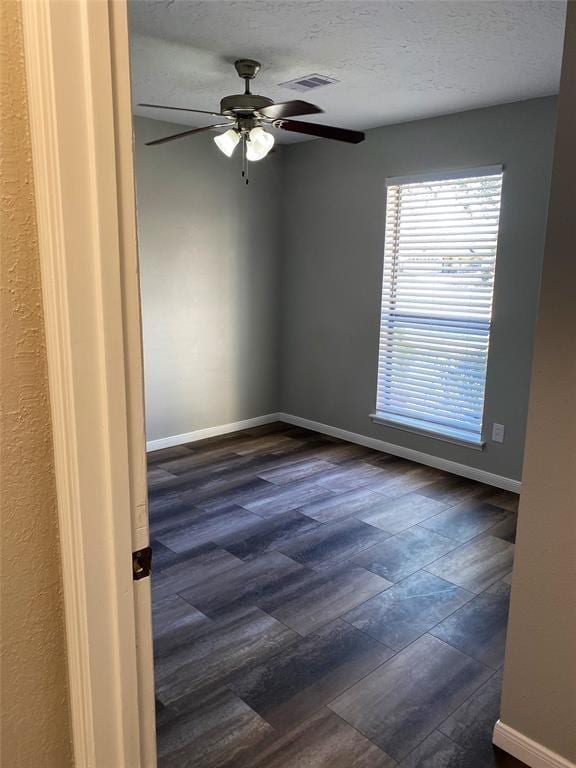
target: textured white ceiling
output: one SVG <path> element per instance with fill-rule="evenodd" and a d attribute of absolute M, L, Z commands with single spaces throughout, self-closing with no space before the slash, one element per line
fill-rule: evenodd
<path fill-rule="evenodd" d="M 133 0 L 129 3 L 134 104 L 143 101 L 217 111 L 221 96 L 241 92 L 242 86 L 231 63 L 240 57 L 260 59 L 263 68 L 252 89 L 277 101 L 304 98 L 322 107 L 326 114 L 307 119 L 357 129 L 361 129 L 551 94 L 558 92 L 565 11 L 565 2 L 520 0 L 451 2 L 447 0 L 399 1 L 379 0 L 375 2 L 325 0 L 288 2 L 265 0 Z M 342 81 L 302 95 L 277 84 L 312 73 L 326 74 Z M 196 126 L 207 124 L 206 117 L 135 107 L 135 114 Z M 281 134 L 284 141 L 303 140 L 295 134 Z"/>

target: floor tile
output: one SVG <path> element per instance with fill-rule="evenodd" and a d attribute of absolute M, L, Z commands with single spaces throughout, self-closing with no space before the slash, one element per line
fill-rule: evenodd
<path fill-rule="evenodd" d="M 273 470 L 290 468 L 294 465 L 313 458 L 311 446 L 298 443 L 296 447 L 287 452 L 278 450 L 271 453 L 260 454 L 256 453 L 241 455 L 230 450 L 225 453 L 221 451 L 209 461 L 199 461 L 199 456 L 195 455 L 196 464 L 192 463 L 190 458 L 158 465 L 174 473 L 187 478 L 193 484 L 202 479 L 208 480 L 223 479 L 233 476 L 240 477 L 242 473 L 247 477 L 257 477 L 259 473 Z"/>
<path fill-rule="evenodd" d="M 200 491 L 196 489 L 189 490 L 180 494 L 181 499 L 189 501 L 191 504 L 207 511 L 217 511 L 223 508 L 227 508 L 231 505 L 237 505 L 244 506 L 243 502 L 252 498 L 255 494 L 266 492 L 275 486 L 255 476 L 254 479 L 239 482 L 235 481 L 227 487 L 222 484 L 213 484 L 209 490 Z"/>
<path fill-rule="evenodd" d="M 247 482 L 257 480 L 258 463 L 262 466 L 261 462 L 250 461 L 249 466 L 240 466 L 240 461 L 233 465 L 231 460 L 232 454 L 227 453 L 220 458 L 225 460 L 225 469 L 221 471 L 213 471 L 213 462 L 200 463 L 200 457 L 193 456 L 188 460 L 196 459 L 197 463 L 185 471 L 177 473 L 172 469 L 173 475 L 172 479 L 163 481 L 161 486 L 151 489 L 151 493 L 156 495 L 167 490 L 173 490 L 181 492 L 188 491 L 188 496 L 193 490 L 197 498 L 206 498 L 241 485 Z M 157 465 L 164 468 L 169 465 Z"/>
<path fill-rule="evenodd" d="M 277 420 L 269 423 L 250 427 L 237 433 L 231 433 L 236 435 L 255 436 L 255 437 L 270 434 L 277 434 L 285 436 L 293 437 L 294 426 L 280 420 Z M 225 435 L 222 437 L 226 437 L 229 435 Z"/>
<path fill-rule="evenodd" d="M 421 523 L 422 527 L 426 528 L 435 532 L 463 543 L 475 537 L 493 527 L 514 518 L 513 514 L 499 507 L 474 499 L 468 499 L 454 506 L 447 509 Z"/>
<path fill-rule="evenodd" d="M 202 626 L 206 627 L 211 626 L 210 619 L 185 601 L 178 595 L 170 595 L 161 599 L 156 597 L 153 601 L 152 619 L 155 649 L 162 652 L 164 646 L 163 639 L 171 637 L 177 630 L 185 629 L 193 631 Z"/>
<path fill-rule="evenodd" d="M 159 735 L 160 728 L 170 720 L 174 718 L 174 714 L 172 711 L 156 698 L 155 699 L 155 720 L 157 739 L 159 738 L 158 733 Z M 157 742 L 157 750 L 160 750 L 160 746 Z"/>
<path fill-rule="evenodd" d="M 321 473 L 325 473 L 333 470 L 334 466 L 325 461 L 314 458 L 301 460 L 271 469 L 259 472 L 259 477 L 274 484 L 281 485 L 310 477 Z"/>
<path fill-rule="evenodd" d="M 271 455 L 266 457 L 249 455 L 242 456 L 233 452 L 227 452 L 207 462 L 200 462 L 199 457 L 195 455 L 196 464 L 191 463 L 191 459 L 183 459 L 160 465 L 181 478 L 183 487 L 187 486 L 191 489 L 202 486 L 202 483 L 223 482 L 227 479 L 233 478 L 256 479 L 259 473 L 265 470 L 284 466 L 287 458 Z"/>
<path fill-rule="evenodd" d="M 276 729 L 289 729 L 311 716 L 319 709 L 389 658 L 393 651 L 342 621 L 337 620 L 313 634 L 294 643 L 268 660 L 229 680 L 228 687 Z"/>
<path fill-rule="evenodd" d="M 297 439 L 303 440 L 307 443 L 311 440 L 321 439 L 325 442 L 330 442 L 332 438 L 314 431 L 307 428 L 284 422 L 276 422 L 282 425 L 282 433 L 289 437 L 293 437 Z"/>
<path fill-rule="evenodd" d="M 169 473 L 170 477 L 169 478 L 165 478 L 160 482 L 153 483 L 148 486 L 148 497 L 150 501 L 157 501 L 161 499 L 165 499 L 179 493 L 183 486 L 187 485 L 188 479 L 183 480 L 182 476 Z M 160 464 L 155 466 L 160 469 Z"/>
<path fill-rule="evenodd" d="M 424 572 L 417 572 L 343 616 L 345 620 L 395 650 L 400 650 L 462 606 L 473 597 L 471 593 L 443 580 Z"/>
<path fill-rule="evenodd" d="M 446 506 L 441 503 L 414 493 L 409 493 L 400 497 L 388 499 L 388 503 L 385 507 L 378 509 L 372 509 L 359 513 L 356 517 L 391 534 L 398 533 L 419 523 L 443 510 Z"/>
<path fill-rule="evenodd" d="M 500 715 L 500 706 L 502 682 L 502 673 L 496 673 L 438 727 L 438 730 L 447 736 L 454 742 L 476 754 L 483 755 L 488 763 L 493 759 L 492 734 L 494 726 Z"/>
<path fill-rule="evenodd" d="M 495 489 L 492 489 L 493 493 L 488 494 L 485 499 L 488 503 L 496 505 L 513 512 L 518 512 L 519 501 L 520 497 L 518 494 L 507 491 Z"/>
<path fill-rule="evenodd" d="M 168 505 L 162 498 L 151 503 L 149 512 L 151 532 L 154 537 L 173 529 L 180 528 L 192 523 L 196 520 L 217 520 L 219 515 L 231 515 L 235 512 L 244 514 L 244 519 L 248 520 L 247 510 L 233 503 L 220 504 L 213 510 L 209 511 L 193 504 L 189 497 L 189 492 L 185 489 L 179 491 Z M 258 520 L 257 516 L 251 519 Z"/>
<path fill-rule="evenodd" d="M 506 519 L 487 530 L 484 535 L 488 535 L 496 537 L 508 542 L 514 544 L 516 539 L 517 521 L 517 513 L 509 512 Z"/>
<path fill-rule="evenodd" d="M 399 768 L 490 768 L 493 763 L 487 762 L 486 755 L 462 747 L 440 732 L 435 730 L 405 758 L 399 764 Z"/>
<path fill-rule="evenodd" d="M 302 635 L 307 635 L 377 594 L 390 587 L 391 583 L 359 567 L 346 564 L 318 572 L 306 570 L 305 574 L 300 574 L 283 594 L 277 595 L 273 601 L 262 600 L 260 605 L 285 624 Z"/>
<path fill-rule="evenodd" d="M 256 607 L 231 613 L 215 621 L 206 623 L 203 618 L 195 617 L 186 622 L 181 622 L 172 631 L 164 633 L 155 643 L 155 662 L 156 696 L 163 704 L 168 705 L 185 695 L 223 683 L 226 677 L 239 671 L 245 666 L 259 662 L 290 644 L 296 638 L 295 633 Z"/>
<path fill-rule="evenodd" d="M 316 480 L 318 484 L 328 489 L 337 493 L 343 492 L 355 489 L 366 485 L 370 482 L 375 482 L 379 480 L 389 479 L 390 475 L 386 470 L 374 465 L 360 461 L 352 461 L 334 467 L 318 476 Z"/>
<path fill-rule="evenodd" d="M 384 508 L 389 501 L 379 493 L 363 488 L 359 488 L 350 491 L 331 495 L 327 497 L 311 503 L 299 508 L 299 512 L 321 523 L 330 522 L 345 517 L 356 516 L 361 512 L 372 510 L 376 512 Z"/>
<path fill-rule="evenodd" d="M 249 560 L 271 551 L 277 550 L 294 539 L 298 535 L 316 529 L 320 524 L 314 520 L 296 511 L 290 511 L 265 520 L 258 516 L 256 522 L 235 532 L 216 537 L 218 544 L 232 554 L 243 560 Z"/>
<path fill-rule="evenodd" d="M 330 466 L 326 468 L 334 467 L 335 463 L 329 461 L 323 457 L 317 455 L 317 452 L 325 447 L 329 444 L 322 436 L 318 435 L 314 439 L 310 438 L 306 438 L 298 447 L 290 450 L 285 450 L 276 451 L 260 456 L 253 457 L 262 464 L 261 471 L 283 467 L 287 467 L 304 462 L 323 462 Z"/>
<path fill-rule="evenodd" d="M 280 548 L 283 553 L 297 562 L 310 567 L 315 567 L 327 564 L 334 564 L 350 558 L 365 549 L 387 538 L 390 535 L 377 528 L 355 519 L 346 519 L 322 525 L 310 531 L 299 536 Z"/>
<path fill-rule="evenodd" d="M 427 571 L 469 590 L 477 593 L 481 592 L 493 583 L 502 578 L 511 571 L 513 562 L 514 545 L 495 537 L 487 536 L 468 543 L 449 553 L 426 567 Z"/>
<path fill-rule="evenodd" d="M 504 658 L 510 590 L 509 585 L 499 582 L 477 596 L 432 630 L 432 634 L 492 668 L 498 668 L 504 664 Z"/>
<path fill-rule="evenodd" d="M 238 761 L 252 746 L 261 742 L 265 737 L 274 738 L 273 729 L 241 700 L 225 687 L 215 687 L 188 696 L 175 702 L 176 710 L 167 717 L 164 712 L 163 721 L 157 729 L 158 768 L 217 768 L 228 760 Z"/>
<path fill-rule="evenodd" d="M 493 494 L 494 490 L 492 487 L 455 475 L 444 473 L 443 477 L 434 482 L 429 484 L 422 488 L 419 492 L 426 496 L 446 503 L 455 504 L 467 498 L 484 498 Z"/>
<path fill-rule="evenodd" d="M 186 524 L 199 511 L 191 503 L 182 501 L 179 492 L 168 502 L 164 499 L 155 500 L 149 503 L 149 520 L 151 535 L 154 536 L 158 533 Z"/>
<path fill-rule="evenodd" d="M 230 468 L 241 462 L 242 457 L 235 453 L 231 445 L 226 446 L 204 451 L 199 450 L 191 451 L 189 450 L 186 455 L 173 458 L 167 461 L 161 463 L 161 467 L 174 475 L 181 475 L 185 474 L 191 477 L 196 477 L 201 476 L 207 472 L 211 474 L 217 471 L 217 467 L 226 468 Z"/>
<path fill-rule="evenodd" d="M 165 511 L 169 512 L 172 510 L 172 506 L 182 502 L 180 495 L 180 489 L 175 489 L 167 487 L 163 484 L 148 489 L 148 505 L 149 513 L 151 517 L 157 513 Z"/>
<path fill-rule="evenodd" d="M 357 555 L 354 559 L 355 563 L 393 582 L 400 581 L 418 570 L 459 546 L 457 542 L 416 525 L 401 533 L 395 535 Z"/>
<path fill-rule="evenodd" d="M 257 516 L 236 505 L 231 504 L 216 510 L 202 510 L 190 508 L 186 513 L 179 513 L 178 517 L 180 521 L 187 519 L 176 526 L 163 527 L 162 523 L 154 523 L 151 527 L 154 537 L 166 546 L 176 552 L 182 552 L 208 542 L 215 541 L 220 536 L 245 529 L 259 520 Z M 164 526 L 168 525 L 170 521 L 164 522 Z"/>
<path fill-rule="evenodd" d="M 186 550 L 176 553 L 166 547 L 160 557 L 157 544 L 152 543 L 153 553 L 152 587 L 154 600 L 160 599 L 168 595 L 176 593 L 201 582 L 212 578 L 216 575 L 242 564 L 241 560 L 227 551 L 212 544 L 208 544 L 191 550 Z"/>
<path fill-rule="evenodd" d="M 272 434 L 259 437 L 248 436 L 241 445 L 236 444 L 234 447 L 235 452 L 243 455 L 259 453 L 258 454 L 286 449 L 290 450 L 298 447 L 302 445 L 302 441 L 282 435 L 276 435 Z"/>
<path fill-rule="evenodd" d="M 149 489 L 163 485 L 166 481 L 174 479 L 174 475 L 164 469 L 157 466 L 149 466 L 147 473 L 147 483 Z"/>
<path fill-rule="evenodd" d="M 414 463 L 400 457 L 380 451 L 373 450 L 369 455 L 365 456 L 362 460 L 387 469 L 399 475 L 414 470 Z"/>
<path fill-rule="evenodd" d="M 309 571 L 299 564 L 280 553 L 273 552 L 243 563 L 238 568 L 227 571 L 187 589 L 181 591 L 182 596 L 191 604 L 211 617 L 217 617 L 235 608 L 263 603 L 265 609 L 268 604 L 274 604 L 283 599 L 283 595 L 295 584 L 299 585 L 308 578 Z"/>
<path fill-rule="evenodd" d="M 362 446 L 341 441 L 334 441 L 320 447 L 315 451 L 315 455 L 323 460 L 336 464 L 346 462 L 353 460 L 361 460 L 370 455 L 374 452 Z"/>
<path fill-rule="evenodd" d="M 271 740 L 267 740 L 238 762 L 228 762 L 221 768 L 393 768 L 397 764 L 361 734 L 333 713 L 323 710 L 287 734 L 279 735 Z"/>
<path fill-rule="evenodd" d="M 163 463 L 174 458 L 190 455 L 190 451 L 186 446 L 182 445 L 149 452 L 147 454 L 147 460 L 148 468 L 150 469 L 155 465 L 159 463 Z"/>
<path fill-rule="evenodd" d="M 304 480 L 279 486 L 267 482 L 265 487 L 245 495 L 238 503 L 248 510 L 256 513 L 264 517 L 274 516 L 297 508 L 318 499 L 329 497 L 332 492 L 325 488 L 315 485 L 312 478 L 311 480 Z"/>
<path fill-rule="evenodd" d="M 271 484 L 257 476 L 258 468 L 255 466 L 237 468 L 211 476 L 207 474 L 200 477 L 191 478 L 187 475 L 178 476 L 180 481 L 187 488 L 182 488 L 181 493 L 183 499 L 187 499 L 198 506 L 205 508 L 218 507 L 218 503 L 224 499 L 230 502 L 240 503 L 239 499 L 248 498 L 252 493 L 269 488 Z M 262 461 L 252 463 L 259 464 L 262 469 Z M 275 462 L 267 462 L 267 465 L 274 465 Z"/>
<path fill-rule="evenodd" d="M 396 761 L 403 759 L 481 685 L 490 675 L 490 671 L 479 663 L 432 636 L 425 635 L 393 657 L 331 703 L 328 707 L 359 730 Z"/>
<path fill-rule="evenodd" d="M 365 486 L 390 497 L 398 497 L 411 492 L 416 492 L 437 480 L 438 475 L 438 471 L 432 468 L 413 464 L 405 471 L 397 474 L 392 472 L 389 477 L 385 477 L 371 481 Z"/>
<path fill-rule="evenodd" d="M 175 552 L 159 542 L 159 541 L 151 537 L 150 544 L 152 551 L 153 569 L 154 573 L 168 565 L 169 565 L 173 562 L 174 558 L 179 556 Z M 214 545 L 205 545 L 209 547 Z"/>

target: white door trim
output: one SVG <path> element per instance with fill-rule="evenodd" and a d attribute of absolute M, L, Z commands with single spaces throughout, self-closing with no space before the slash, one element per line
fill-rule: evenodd
<path fill-rule="evenodd" d="M 132 171 L 126 0 L 22 1 L 27 76 L 58 501 L 73 743 L 76 768 L 141 768 L 156 765 L 148 737 L 140 732 L 144 708 L 153 715 L 151 672 L 149 580 L 141 581 L 136 591 L 132 579 L 131 553 L 134 542 L 147 543 L 142 367 Z"/>

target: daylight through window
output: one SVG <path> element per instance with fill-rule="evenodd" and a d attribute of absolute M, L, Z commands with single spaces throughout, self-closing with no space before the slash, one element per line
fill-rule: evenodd
<path fill-rule="evenodd" d="M 449 174 L 389 179 L 387 185 L 386 228 L 376 411 L 375 420 L 476 445 L 481 445 L 487 359 L 490 335 L 503 169 L 499 166 Z"/>

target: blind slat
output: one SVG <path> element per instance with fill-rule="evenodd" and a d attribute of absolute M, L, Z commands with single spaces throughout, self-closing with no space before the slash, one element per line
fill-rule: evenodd
<path fill-rule="evenodd" d="M 413 371 L 410 377 L 405 379 L 397 378 L 393 381 L 400 383 L 402 387 L 406 387 L 423 391 L 440 392 L 445 396 L 448 391 L 451 396 L 459 398 L 469 398 L 472 400 L 481 399 L 483 387 L 481 377 L 475 382 L 468 380 L 461 383 L 456 379 L 441 379 L 433 377 L 427 377 Z M 394 373 L 399 373 L 389 368 L 385 368 L 381 369 L 381 376 L 390 376 Z"/>
<path fill-rule="evenodd" d="M 446 397 L 443 390 L 435 389 L 428 387 L 417 387 L 411 383 L 407 382 L 402 384 L 402 389 L 391 389 L 391 396 L 399 397 L 402 394 L 408 394 L 408 399 L 417 398 L 422 398 L 429 402 L 446 403 Z M 462 392 L 452 391 L 451 396 L 454 407 L 450 410 L 457 411 L 460 407 L 469 408 L 476 408 L 478 403 L 482 398 L 480 391 L 474 396 Z"/>
<path fill-rule="evenodd" d="M 502 173 L 492 168 L 487 173 L 462 172 L 462 177 L 409 179 L 387 182 L 386 226 L 378 371 L 377 413 L 395 420 L 428 425 L 431 430 L 453 435 L 455 431 L 479 442 L 481 438 L 486 369 L 489 344 L 502 182 Z"/>

